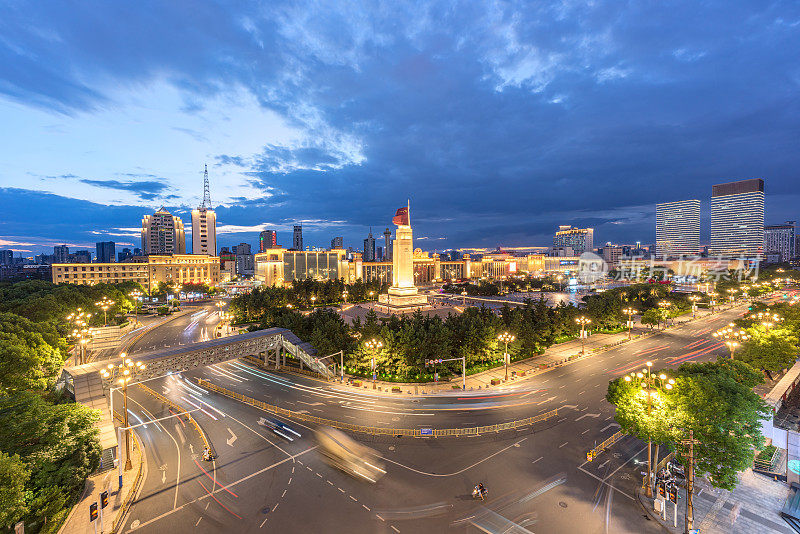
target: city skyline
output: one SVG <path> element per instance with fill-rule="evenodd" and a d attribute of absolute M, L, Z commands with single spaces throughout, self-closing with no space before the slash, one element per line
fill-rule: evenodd
<path fill-rule="evenodd" d="M 544 5 L 527 9 L 466 4 L 416 10 L 398 6 L 378 14 L 358 5 L 348 8 L 288 5 L 280 15 L 247 8 L 206 7 L 187 20 L 179 9 L 130 16 L 118 6 L 100 5 L 91 14 L 61 6 L 6 7 L 0 57 L 0 112 L 7 127 L 1 135 L 0 196 L 7 212 L 0 230 L 0 246 L 32 255 L 63 243 L 90 248 L 97 242 L 112 240 L 128 248 L 136 243 L 137 220 L 162 205 L 186 222 L 202 198 L 201 163 L 208 162 L 217 215 L 219 246 L 231 246 L 270 228 L 283 234 L 302 222 L 306 243 L 324 246 L 338 234 L 351 244 L 360 243 L 368 226 L 383 227 L 396 198 L 415 196 L 419 245 L 428 249 L 548 244 L 554 226 L 594 227 L 598 242 L 654 242 L 655 204 L 688 198 L 703 198 L 701 242 L 708 242 L 708 185 L 759 177 L 770 183 L 765 199 L 766 225 L 796 219 L 798 155 L 793 146 L 797 109 L 796 7 L 789 3 L 729 5 L 718 1 L 679 16 L 658 4 L 633 13 L 614 6 Z M 125 34 L 82 33 L 82 20 L 126 18 Z M 643 20 L 661 20 L 658 35 L 642 40 Z M 325 95 L 313 89 L 318 79 L 328 80 Z M 754 87 L 751 79 L 771 80 Z"/>

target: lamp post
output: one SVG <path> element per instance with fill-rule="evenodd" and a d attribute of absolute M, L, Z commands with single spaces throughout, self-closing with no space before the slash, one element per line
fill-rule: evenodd
<path fill-rule="evenodd" d="M 697 301 L 699 301 L 701 297 L 697 295 L 692 295 L 688 297 L 689 299 L 692 303 L 691 307 L 692 313 L 692 317 L 694 318 L 696 317 L 697 307 Z"/>
<path fill-rule="evenodd" d="M 627 326 L 628 328 L 628 335 L 629 333 L 628 340 L 632 339 L 632 333 L 633 321 L 632 317 L 638 312 L 631 307 L 629 307 L 622 310 L 622 314 L 623 313 L 628 316 Z"/>
<path fill-rule="evenodd" d="M 585 326 L 591 323 L 591 320 L 584 316 L 580 316 L 574 320 L 581 326 L 580 337 L 582 345 L 581 354 L 585 354 L 585 338 L 588 337 Z"/>
<path fill-rule="evenodd" d="M 94 304 L 99 307 L 103 310 L 104 314 L 104 326 L 107 326 L 107 310 L 115 303 L 105 296 L 99 301 Z"/>
<path fill-rule="evenodd" d="M 710 311 L 713 315 L 716 303 L 716 299 L 714 298 L 719 294 L 714 291 L 710 291 L 712 292 L 707 293 L 710 299 L 709 302 Z"/>
<path fill-rule="evenodd" d="M 342 297 L 345 304 L 347 303 L 348 290 L 344 290 L 342 294 Z"/>
<path fill-rule="evenodd" d="M 135 322 L 135 326 L 139 327 L 138 326 L 138 314 L 139 300 L 143 293 L 138 290 L 134 290 L 128 295 L 134 299 Z"/>
<path fill-rule="evenodd" d="M 67 321 L 75 325 L 72 331 L 69 335 L 75 339 L 75 364 L 78 365 L 84 363 L 85 355 L 85 345 L 91 337 L 92 330 L 88 328 L 88 321 L 92 315 L 82 311 L 82 308 L 77 308 L 77 310 L 66 317 Z"/>
<path fill-rule="evenodd" d="M 652 408 L 652 396 L 657 393 L 656 387 L 657 381 L 661 387 L 667 390 L 671 390 L 674 384 L 674 380 L 662 373 L 656 377 L 651 374 L 652 362 L 647 361 L 646 368 L 639 372 L 633 372 L 624 377 L 625 381 L 630 382 L 634 380 L 638 381 L 641 385 L 647 397 L 647 412 L 650 417 Z M 652 466 L 653 462 L 652 455 L 652 441 L 648 438 L 648 456 L 646 496 L 652 499 Z"/>
<path fill-rule="evenodd" d="M 663 328 L 666 328 L 667 324 L 667 317 L 668 319 L 667 312 L 668 308 L 672 305 L 671 302 L 665 300 L 661 300 L 663 301 L 658 302 L 658 306 L 663 310 L 665 327 Z"/>
<path fill-rule="evenodd" d="M 741 342 L 749 340 L 749 337 L 745 331 L 735 327 L 734 323 L 730 323 L 727 327 L 721 329 L 713 333 L 714 338 L 722 339 L 729 349 L 731 359 L 734 359 L 735 348 L 738 347 Z"/>
<path fill-rule="evenodd" d="M 314 307 L 316 299 L 317 299 L 315 295 L 312 295 L 310 298 L 312 304 L 312 308 Z"/>
<path fill-rule="evenodd" d="M 462 296 L 462 306 L 465 306 L 466 298 L 467 294 L 468 294 L 466 290 L 463 290 L 461 294 Z"/>
<path fill-rule="evenodd" d="M 505 380 L 508 381 L 508 375 L 510 359 L 510 356 L 508 352 L 508 343 L 515 341 L 515 336 L 507 332 L 504 332 L 498 336 L 498 340 L 505 343 L 504 359 L 505 367 Z"/>
<path fill-rule="evenodd" d="M 383 347 L 382 342 L 373 338 L 365 342 L 365 346 L 369 349 L 372 354 L 371 358 L 372 380 L 373 385 L 373 389 L 376 389 L 376 351 Z"/>
<path fill-rule="evenodd" d="M 145 370 L 145 365 L 140 362 L 134 362 L 129 358 L 127 358 L 125 353 L 120 354 L 122 361 L 117 365 L 109 363 L 106 369 L 101 372 L 103 377 L 112 381 L 116 380 L 122 387 L 124 398 L 124 405 L 123 422 L 125 429 L 125 445 L 126 455 L 125 470 L 132 470 L 132 464 L 130 458 L 130 434 L 128 418 L 128 403 L 127 386 L 133 379 L 136 373 Z"/>

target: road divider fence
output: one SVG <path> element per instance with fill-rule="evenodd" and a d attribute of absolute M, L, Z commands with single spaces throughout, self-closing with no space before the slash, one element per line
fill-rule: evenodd
<path fill-rule="evenodd" d="M 213 446 L 198 423 L 193 416 L 182 407 L 166 397 L 158 393 L 142 383 L 136 385 L 148 394 L 152 396 L 176 410 L 180 414 L 185 415 L 199 434 L 203 443 L 204 447 L 208 449 L 212 456 L 216 455 Z"/>
<path fill-rule="evenodd" d="M 591 462 L 602 452 L 620 440 L 627 435 L 624 431 L 619 431 L 614 434 L 592 449 L 587 453 L 587 461 Z"/>
<path fill-rule="evenodd" d="M 292 419 L 311 422 L 353 432 L 377 435 L 420 437 L 441 437 L 474 436 L 488 433 L 521 428 L 527 426 L 556 417 L 559 409 L 554 409 L 532 417 L 498 424 L 478 427 L 453 428 L 449 429 L 423 428 L 412 429 L 365 426 L 342 422 L 284 409 L 224 388 L 201 378 L 197 378 L 198 385 L 204 388 L 226 396 L 276 415 Z"/>

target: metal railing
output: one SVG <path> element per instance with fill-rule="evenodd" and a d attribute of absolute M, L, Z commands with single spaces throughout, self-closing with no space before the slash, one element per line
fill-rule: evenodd
<path fill-rule="evenodd" d="M 180 414 L 185 415 L 192 424 L 200 436 L 204 446 L 206 448 L 213 454 L 214 450 L 202 429 L 193 416 L 189 413 L 184 408 L 148 387 L 141 383 L 136 385 L 148 394 L 152 396 L 176 410 Z"/>
<path fill-rule="evenodd" d="M 198 384 L 202 387 L 282 417 L 311 422 L 353 432 L 365 433 L 372 435 L 406 436 L 411 437 L 432 437 L 473 436 L 487 433 L 520 428 L 542 421 L 556 417 L 558 413 L 558 408 L 529 418 L 492 425 L 477 427 L 442 429 L 420 429 L 376 427 L 359 425 L 318 417 L 308 414 L 296 412 L 265 403 L 219 386 L 201 378 L 196 378 Z"/>
<path fill-rule="evenodd" d="M 627 435 L 624 431 L 619 431 L 614 434 L 592 449 L 587 453 L 587 461 L 592 461 L 599 454 L 608 448 Z"/>

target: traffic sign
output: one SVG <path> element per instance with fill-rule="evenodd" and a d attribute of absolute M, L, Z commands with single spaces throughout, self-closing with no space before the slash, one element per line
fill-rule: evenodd
<path fill-rule="evenodd" d="M 423 436 L 432 436 L 433 434 L 433 429 L 431 428 L 421 428 L 420 431 L 420 435 Z"/>

